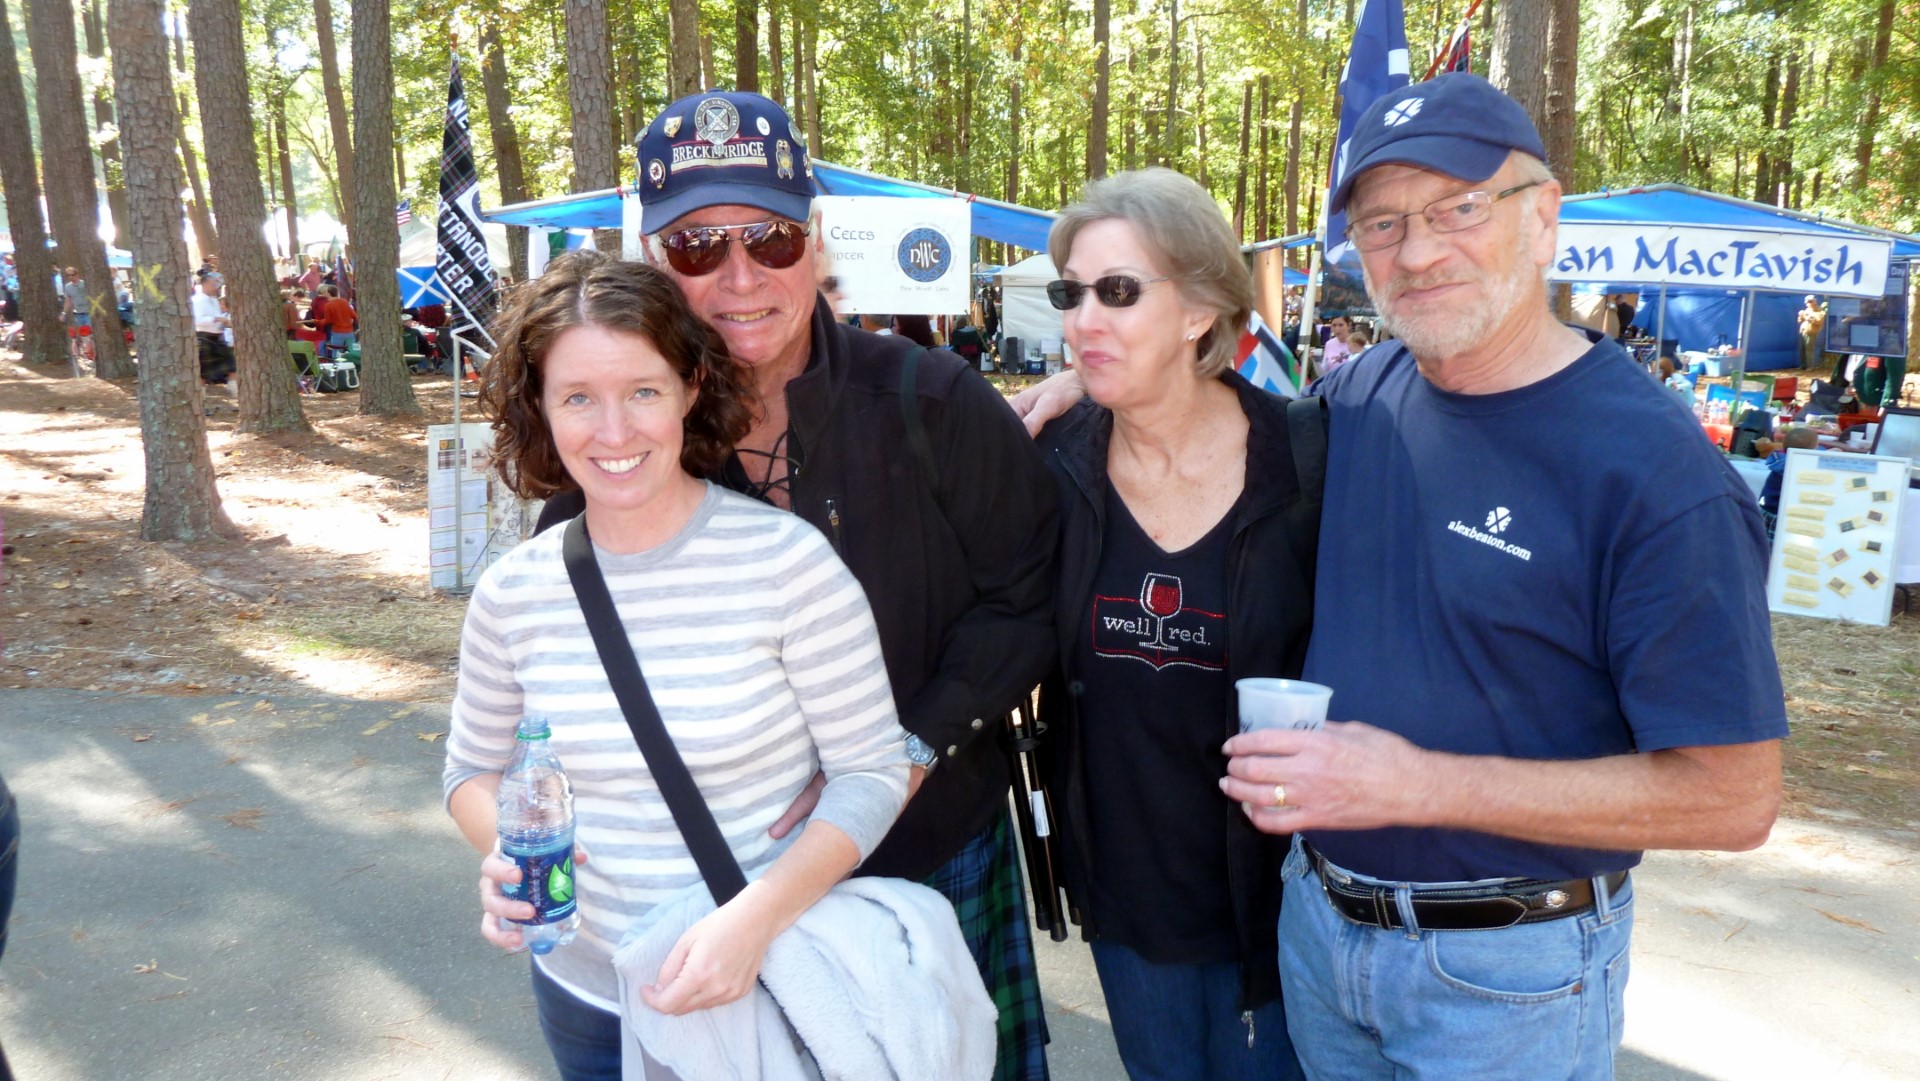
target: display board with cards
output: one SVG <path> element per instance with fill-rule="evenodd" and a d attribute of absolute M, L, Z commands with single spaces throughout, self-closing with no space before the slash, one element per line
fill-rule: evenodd
<path fill-rule="evenodd" d="M 1788 450 L 1767 586 L 1768 606 L 1774 612 L 1881 625 L 1889 624 L 1893 598 L 1893 569 L 1902 500 L 1909 496 L 1906 458 L 1798 450 Z"/>

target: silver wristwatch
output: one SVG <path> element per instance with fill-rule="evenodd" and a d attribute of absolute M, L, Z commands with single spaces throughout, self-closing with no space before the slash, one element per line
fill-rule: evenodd
<path fill-rule="evenodd" d="M 910 733 L 905 738 L 906 755 L 912 765 L 930 772 L 937 764 L 937 753 L 933 747 L 917 736 Z"/>

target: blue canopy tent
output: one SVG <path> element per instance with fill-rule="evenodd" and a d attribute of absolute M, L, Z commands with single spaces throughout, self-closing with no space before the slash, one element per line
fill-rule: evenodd
<path fill-rule="evenodd" d="M 905 180 L 896 179 L 815 159 L 812 164 L 818 194 L 964 199 L 970 204 L 973 235 L 1034 251 L 1045 250 L 1047 234 L 1055 217 L 1053 213 Z M 577 229 L 611 229 L 622 227 L 621 189 L 617 188 L 510 205 L 481 213 L 482 220 L 508 225 Z"/>
<path fill-rule="evenodd" d="M 1609 292 L 1640 292 L 1635 322 L 1665 341 L 1678 340 L 1682 349 L 1702 349 L 1721 342 L 1741 346 L 1741 369 L 1797 368 L 1799 361 L 1796 313 L 1805 294 L 1865 295 L 1821 281 L 1804 266 L 1783 273 L 1742 275 L 1737 282 L 1706 286 L 1665 285 L 1665 274 L 1637 275 L 1629 265 L 1593 265 L 1590 254 L 1568 240 L 1583 225 L 1696 228 L 1762 237 L 1807 237 L 1811 257 L 1813 239 L 1857 239 L 1875 252 L 1887 250 L 1890 261 L 1920 258 L 1920 238 L 1673 184 L 1656 185 L 1570 196 L 1563 200 L 1559 218 L 1562 228 L 1561 260 L 1551 277 L 1599 284 L 1588 286 Z M 1646 287 L 1661 282 L 1658 292 Z"/>

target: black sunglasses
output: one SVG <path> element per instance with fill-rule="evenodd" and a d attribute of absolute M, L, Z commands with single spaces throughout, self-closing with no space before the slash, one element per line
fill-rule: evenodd
<path fill-rule="evenodd" d="M 809 227 L 792 221 L 774 220 L 745 225 L 694 227 L 663 234 L 660 238 L 669 266 L 678 273 L 694 277 L 707 275 L 719 269 L 727 258 L 730 238 L 737 237 L 741 247 L 754 261 L 769 269 L 786 269 L 796 264 L 804 254 Z"/>
<path fill-rule="evenodd" d="M 1050 303 L 1058 310 L 1072 310 L 1080 305 L 1089 288 L 1102 305 L 1109 308 L 1123 308 L 1132 306 L 1139 300 L 1144 286 L 1148 284 L 1170 280 L 1165 276 L 1143 280 L 1125 275 L 1108 275 L 1090 283 L 1063 279 L 1047 283 L 1046 290 Z"/>

